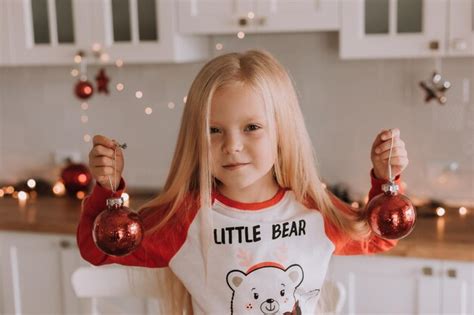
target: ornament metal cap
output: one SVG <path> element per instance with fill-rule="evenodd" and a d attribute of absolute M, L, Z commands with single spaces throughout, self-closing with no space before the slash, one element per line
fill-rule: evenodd
<path fill-rule="evenodd" d="M 115 197 L 113 198 L 108 198 L 106 201 L 106 203 L 107 207 L 112 208 L 118 208 L 122 207 L 124 203 L 124 199 L 121 197 Z"/>
<path fill-rule="evenodd" d="M 391 181 L 388 181 L 388 182 L 382 185 L 382 189 L 384 193 L 391 193 L 389 194 L 394 195 L 399 191 L 399 187 L 395 182 Z"/>

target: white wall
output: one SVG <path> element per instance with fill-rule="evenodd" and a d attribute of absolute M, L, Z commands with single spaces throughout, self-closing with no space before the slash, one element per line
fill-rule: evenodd
<path fill-rule="evenodd" d="M 274 54 L 287 68 L 294 79 L 308 127 L 318 154 L 321 174 L 327 183 L 346 182 L 354 195 L 365 194 L 369 187 L 370 147 L 375 136 L 382 128 L 399 127 L 409 153 L 410 164 L 404 174 L 410 196 L 433 197 L 456 202 L 474 202 L 474 105 L 472 99 L 463 100 L 463 82 L 469 83 L 468 92 L 472 91 L 474 63 L 472 58 L 443 59 L 443 73 L 454 85 L 448 93 L 448 103 L 442 106 L 435 103 L 425 104 L 418 82 L 429 77 L 434 69 L 434 61 L 429 59 L 395 60 L 341 61 L 338 56 L 338 33 L 252 35 L 240 40 L 233 36 L 216 37 L 216 41 L 224 43 L 224 50 L 217 53 L 254 48 L 265 48 Z M 107 67 L 111 79 L 111 96 L 96 95 L 89 101 L 90 109 L 85 112 L 90 118 L 87 124 L 81 123 L 80 101 L 73 96 L 72 90 L 75 80 L 67 67 L 34 67 L 0 68 L 0 182 L 21 180 L 29 176 L 55 177 L 60 166 L 54 164 L 54 152 L 59 149 L 79 151 L 85 163 L 91 144 L 82 140 L 85 133 L 106 135 L 127 143 L 125 176 L 130 187 L 160 187 L 164 182 L 174 148 L 183 107 L 183 97 L 203 63 L 196 64 L 127 66 L 122 69 Z M 459 162 L 459 171 L 446 174 L 446 183 L 440 183 L 439 175 L 452 162 Z M 125 91 L 119 93 L 113 88 L 118 81 L 125 82 Z M 134 91 L 138 89 L 143 90 L 144 96 L 140 101 L 135 98 Z M 150 117 L 143 112 L 147 105 L 154 109 Z M 170 100 L 177 105 L 173 111 L 166 106 Z M 90 75 L 94 76 L 98 68 L 90 68 Z"/>

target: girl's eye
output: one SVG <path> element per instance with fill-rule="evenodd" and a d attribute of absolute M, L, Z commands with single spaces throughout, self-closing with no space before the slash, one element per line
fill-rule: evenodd
<path fill-rule="evenodd" d="M 254 131 L 260 129 L 260 128 L 259 126 L 254 124 L 251 124 L 247 126 L 247 129 L 251 130 L 249 131 Z"/>
<path fill-rule="evenodd" d="M 212 127 L 211 126 L 210 131 L 211 134 L 219 132 L 219 129 L 214 127 Z"/>
<path fill-rule="evenodd" d="M 257 300 L 259 296 L 259 294 L 258 293 L 254 293 L 254 299 L 256 299 Z"/>

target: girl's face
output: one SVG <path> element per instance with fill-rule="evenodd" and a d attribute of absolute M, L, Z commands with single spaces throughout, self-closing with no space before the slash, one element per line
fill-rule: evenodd
<path fill-rule="evenodd" d="M 275 187 L 275 181 L 271 172 L 275 161 L 275 156 L 270 137 L 264 103 L 262 98 L 250 88 L 240 84 L 221 89 L 216 92 L 211 104 L 210 129 L 212 160 L 212 173 L 222 184 L 221 191 L 226 191 L 235 197 L 239 192 L 260 191 Z"/>

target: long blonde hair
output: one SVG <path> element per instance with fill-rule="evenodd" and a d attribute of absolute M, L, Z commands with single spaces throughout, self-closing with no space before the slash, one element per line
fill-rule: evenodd
<path fill-rule="evenodd" d="M 260 50 L 252 50 L 242 53 L 230 53 L 216 57 L 205 64 L 194 80 L 188 93 L 176 146 L 169 173 L 162 191 L 158 196 L 142 206 L 164 210 L 160 221 L 149 233 L 160 229 L 172 219 L 183 218 L 188 210 L 182 203 L 190 194 L 198 199 L 201 211 L 209 211 L 205 215 L 209 218 L 212 199 L 211 195 L 214 182 L 211 172 L 209 121 L 211 104 L 213 97 L 217 90 L 233 84 L 242 83 L 260 93 L 264 101 L 268 117 L 276 158 L 274 169 L 275 178 L 279 186 L 291 189 L 298 201 L 312 208 L 319 209 L 324 218 L 340 230 L 357 239 L 366 237 L 369 231 L 365 220 L 354 213 L 342 212 L 333 203 L 333 199 L 323 185 L 317 172 L 315 152 L 308 134 L 292 81 L 284 67 L 268 52 Z M 171 271 L 167 268 L 160 273 L 172 286 L 174 290 L 164 290 L 168 295 L 173 294 L 176 298 L 166 297 L 161 301 L 172 303 L 162 309 L 165 313 L 173 314 L 192 313 L 189 296 L 183 285 L 176 284 L 177 278 L 170 275 Z M 183 303 L 184 296 L 187 302 Z"/>

